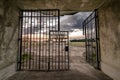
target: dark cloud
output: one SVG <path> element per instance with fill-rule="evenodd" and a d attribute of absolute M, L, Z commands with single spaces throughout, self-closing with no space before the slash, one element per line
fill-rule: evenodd
<path fill-rule="evenodd" d="M 82 27 L 82 22 L 89 16 L 91 12 L 80 12 L 78 13 L 77 13 L 73 15 L 66 15 L 61 17 L 62 21 L 61 19 L 60 25 L 60 29 L 66 31 L 71 31 L 73 29 L 81 29 Z M 64 20 L 64 18 L 65 18 L 65 19 Z"/>

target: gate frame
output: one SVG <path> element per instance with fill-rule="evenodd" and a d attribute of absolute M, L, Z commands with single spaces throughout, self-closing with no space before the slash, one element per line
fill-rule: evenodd
<path fill-rule="evenodd" d="M 70 69 L 70 62 L 69 62 L 69 58 L 71 58 L 69 57 L 69 32 L 68 31 L 57 31 L 57 30 L 51 30 L 49 31 L 49 35 L 50 36 L 49 39 L 51 39 L 51 32 L 57 32 L 57 33 L 62 33 L 63 32 L 63 33 L 67 33 L 66 37 L 67 36 L 67 41 L 66 41 L 67 43 L 66 44 L 68 44 L 68 45 L 67 45 L 68 47 L 67 48 L 68 50 L 67 50 L 67 55 L 65 54 L 64 55 L 67 56 L 68 58 L 64 60 L 68 60 L 68 63 L 65 61 L 65 67 L 67 63 L 67 68 L 66 69 L 60 69 L 61 67 L 60 67 L 60 55 L 61 54 L 60 51 L 62 51 L 60 50 L 60 44 L 61 42 L 60 42 L 61 40 L 60 40 L 60 35 L 58 36 L 59 38 L 58 38 L 58 70 L 57 71 L 65 71 Z M 66 53 L 66 45 L 65 45 L 65 47 L 64 47 L 64 53 Z M 50 50 L 50 42 L 49 42 L 49 50 Z M 49 68 L 48 70 L 50 70 L 50 71 L 56 71 L 56 70 L 50 70 Z M 50 51 L 49 51 L 49 55 L 50 55 Z M 49 58 L 50 59 L 50 57 Z M 50 41 L 50 40 L 49 40 Z M 49 60 L 50 61 L 50 60 Z"/>
<path fill-rule="evenodd" d="M 83 22 L 82 24 L 83 28 L 83 35 L 85 35 L 85 39 L 86 41 L 85 40 L 86 54 L 86 61 L 92 65 L 93 67 L 100 70 L 101 69 L 100 66 L 101 68 L 100 63 L 101 59 L 100 48 L 100 42 L 99 29 L 99 22 L 98 9 L 95 9 Z M 89 52 L 88 54 L 87 47 L 88 49 L 87 45 L 88 43 L 87 42 L 91 42 L 87 40 L 87 35 L 86 37 L 87 33 L 86 35 L 87 31 L 86 28 L 87 30 L 86 26 L 87 27 L 86 25 L 90 22 L 92 22 L 93 18 L 95 21 L 94 26 L 95 24 L 95 29 L 96 35 L 95 33 L 96 37 L 95 39 L 96 47 L 96 66 L 93 66 L 90 62 L 90 60 L 88 60 L 89 56 L 87 55 L 91 53 Z M 90 17 L 93 15 L 94 13 L 94 17 Z M 92 36 L 92 35 L 91 34 L 91 36 Z"/>
<path fill-rule="evenodd" d="M 55 11 L 56 10 L 56 11 L 59 11 L 57 13 L 58 16 L 57 16 L 58 17 L 58 21 L 57 22 L 59 23 L 57 25 L 58 26 L 58 30 L 55 31 L 62 32 L 62 31 L 60 31 L 60 10 L 59 9 L 23 9 L 19 11 L 19 27 L 18 27 L 18 54 L 17 54 L 17 71 L 53 71 L 49 69 L 49 64 L 48 64 L 48 69 L 47 70 L 42 70 L 40 69 L 40 70 L 23 70 L 21 69 L 21 64 L 23 64 L 21 63 L 21 57 L 23 57 L 21 56 L 22 55 L 22 35 L 23 33 L 22 32 L 23 31 L 22 28 L 24 27 L 22 25 L 23 25 L 23 13 L 24 11 L 30 11 L 31 13 L 32 11 L 34 12 L 34 11 Z M 68 65 L 68 70 L 69 70 L 69 65 Z M 48 55 L 51 54 L 48 52 L 49 54 Z M 59 71 L 59 70 L 56 70 L 56 71 Z M 68 40 L 69 40 L 69 37 Z M 49 31 L 49 32 L 51 32 Z M 32 17 L 32 16 L 31 16 Z M 22 18 L 22 19 L 21 18 Z M 30 30 L 31 31 L 31 30 Z M 31 33 L 30 33 L 31 34 Z M 50 36 L 50 35 L 49 35 Z M 50 38 L 50 37 L 49 37 Z M 68 52 L 69 53 L 69 52 Z"/>

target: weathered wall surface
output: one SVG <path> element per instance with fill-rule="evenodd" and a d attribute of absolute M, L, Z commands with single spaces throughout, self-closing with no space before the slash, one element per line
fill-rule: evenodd
<path fill-rule="evenodd" d="M 0 78 L 1 78 L 0 80 L 4 80 L 5 76 L 4 76 L 1 74 L 7 75 L 7 73 L 11 72 L 12 69 L 16 70 L 14 69 L 17 69 L 15 67 L 9 68 L 7 68 L 10 65 L 16 62 L 17 49 L 18 49 L 17 43 L 18 35 L 17 30 L 18 32 L 17 28 L 18 30 L 18 19 L 19 21 L 18 16 L 19 11 L 18 9 L 16 4 L 15 6 L 15 2 L 13 3 L 14 0 L 10 1 L 12 0 L 6 0 L 8 1 L 3 0 L 3 1 L 0 0 Z M 2 71 L 4 68 L 5 70 L 5 67 L 7 71 Z M 11 75 L 13 73 L 9 74 Z"/>
<path fill-rule="evenodd" d="M 0 46 L 1 44 L 2 36 L 2 32 L 3 22 L 4 10 L 3 2 L 4 1 L 0 0 L 1 4 L 0 2 Z M 2 56 L 1 58 L 1 52 L 0 55 L 0 63 L 1 61 Z"/>
<path fill-rule="evenodd" d="M 120 80 L 120 8 L 119 10 L 120 6 L 120 1 L 118 0 L 108 0 L 111 2 L 107 2 L 99 9 L 100 21 L 100 34 L 101 50 L 101 67 L 102 71 L 111 77 L 115 80 Z"/>
<path fill-rule="evenodd" d="M 3 9 L 3 13 L 2 18 L 1 20 L 3 21 L 0 21 L 2 25 L 1 24 L 0 35 L 1 35 L 0 38 L 0 51 L 1 59 L 0 68 L 5 67 L 6 64 L 7 66 L 10 62 L 10 64 L 16 61 L 15 58 L 17 56 L 15 56 L 17 52 L 17 38 L 18 34 L 17 36 L 18 21 L 19 20 L 18 17 L 18 12 L 19 12 L 16 7 L 16 6 L 11 3 L 13 2 L 8 1 L 6 4 L 4 1 L 3 6 L 4 4 Z"/>

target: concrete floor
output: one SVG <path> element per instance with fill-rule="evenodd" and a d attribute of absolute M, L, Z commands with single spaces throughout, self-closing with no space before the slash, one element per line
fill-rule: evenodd
<path fill-rule="evenodd" d="M 68 71 L 61 71 L 47 72 L 31 71 L 22 71 L 18 72 L 14 75 L 7 79 L 8 80 L 113 80 L 111 79 L 102 72 L 93 68 L 92 66 L 85 62 L 84 54 L 85 50 L 85 48 L 81 47 L 70 47 L 70 57 L 71 55 L 70 60 L 71 64 L 70 65 L 70 70 Z"/>

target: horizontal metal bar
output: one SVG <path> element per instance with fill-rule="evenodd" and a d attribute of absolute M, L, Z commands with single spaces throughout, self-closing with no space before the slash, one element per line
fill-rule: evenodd
<path fill-rule="evenodd" d="M 23 9 L 20 11 L 30 11 L 34 12 L 37 11 L 35 12 L 40 11 L 59 11 L 59 9 Z"/>

